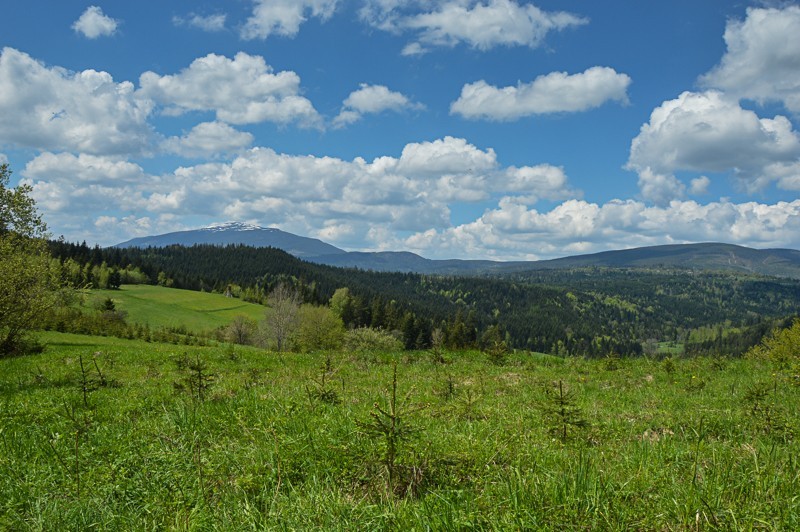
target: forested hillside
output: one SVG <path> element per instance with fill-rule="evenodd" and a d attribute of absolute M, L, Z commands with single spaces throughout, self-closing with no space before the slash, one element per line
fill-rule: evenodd
<path fill-rule="evenodd" d="M 273 248 L 197 246 L 187 247 L 102 249 L 53 241 L 50 249 L 64 264 L 72 284 L 109 288 L 108 280 L 146 282 L 195 290 L 227 292 L 248 301 L 263 303 L 268 293 L 281 282 L 297 288 L 306 303 L 326 304 L 338 288 L 348 288 L 349 294 L 343 318 L 348 327 L 367 326 L 399 331 L 407 349 L 429 347 L 433 330 L 442 329 L 447 346 L 459 348 L 503 341 L 510 347 L 559 354 L 602 356 L 611 354 L 636 355 L 666 340 L 685 346 L 687 351 L 740 354 L 780 320 L 800 313 L 800 281 L 742 274 L 704 273 L 677 270 L 581 268 L 571 270 L 526 272 L 503 278 L 423 275 L 404 273 L 380 273 L 310 264 Z"/>
<path fill-rule="evenodd" d="M 756 249 L 724 243 L 695 243 L 666 245 L 607 251 L 591 254 L 574 256 L 535 262 L 530 269 L 563 269 L 589 267 L 622 268 L 676 268 L 698 271 L 722 271 L 736 273 L 748 273 L 800 279 L 800 251 L 792 249 Z"/>

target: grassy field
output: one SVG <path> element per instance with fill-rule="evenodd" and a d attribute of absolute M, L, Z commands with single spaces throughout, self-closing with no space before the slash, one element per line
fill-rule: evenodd
<path fill-rule="evenodd" d="M 127 322 L 146 324 L 153 328 L 163 327 L 168 328 L 184 326 L 188 330 L 197 333 L 214 329 L 229 324 L 236 315 L 243 315 L 257 321 L 263 319 L 266 307 L 217 294 L 175 289 L 149 285 L 124 285 L 118 290 L 92 290 L 85 293 L 88 305 L 93 307 L 107 298 L 112 298 L 118 310 L 127 312 Z"/>
<path fill-rule="evenodd" d="M 429 353 L 360 353 L 277 354 L 249 348 L 188 347 L 51 333 L 41 338 L 50 345 L 43 354 L 0 361 L 0 529 L 17 530 L 253 530 L 268 529 L 387 530 L 632 529 L 655 530 L 736 529 L 795 530 L 800 528 L 799 412 L 800 391 L 794 376 L 753 360 L 568 360 L 542 355 L 511 354 L 505 365 L 490 364 L 481 352 L 447 353 L 445 364 L 436 363 Z"/>

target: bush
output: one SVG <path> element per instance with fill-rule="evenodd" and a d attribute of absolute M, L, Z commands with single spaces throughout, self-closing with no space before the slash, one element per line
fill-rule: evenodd
<path fill-rule="evenodd" d="M 355 352 L 386 351 L 399 351 L 403 350 L 403 343 L 385 330 L 363 327 L 350 330 L 345 334 L 344 343 L 345 350 Z"/>

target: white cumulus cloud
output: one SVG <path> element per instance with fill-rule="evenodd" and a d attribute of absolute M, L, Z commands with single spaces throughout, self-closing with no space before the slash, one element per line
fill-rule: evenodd
<path fill-rule="evenodd" d="M 685 92 L 675 99 L 664 102 L 652 112 L 649 122 L 642 126 L 640 132 L 631 145 L 628 167 L 638 172 L 644 197 L 665 205 L 670 199 L 681 197 L 686 187 L 673 175 L 679 171 L 710 172 L 730 172 L 742 188 L 751 192 L 762 189 L 772 182 L 792 180 L 792 173 L 797 171 L 800 158 L 800 138 L 787 117 L 761 118 L 754 112 L 742 108 L 736 100 L 716 91 L 701 93 Z"/>
<path fill-rule="evenodd" d="M 143 207 L 148 190 L 159 186 L 158 180 L 146 174 L 138 165 L 111 157 L 45 152 L 29 162 L 23 170 L 24 182 L 33 186 L 32 196 L 36 200 L 37 206 L 46 216 L 49 225 L 58 227 L 66 233 L 72 232 L 79 236 L 85 230 L 87 240 L 95 236 L 98 242 L 104 241 L 109 237 L 93 233 L 92 227 L 95 217 L 112 215 L 118 210 L 136 212 Z"/>
<path fill-rule="evenodd" d="M 167 107 L 167 113 L 180 114 L 189 111 L 215 111 L 218 120 L 233 124 L 244 124 L 266 122 L 286 123 L 296 122 L 303 126 L 319 126 L 320 117 L 310 101 L 300 94 L 300 77 L 293 71 L 284 71 L 275 73 L 262 57 L 240 52 L 232 59 L 216 54 L 211 54 L 194 60 L 189 67 L 174 75 L 159 75 L 153 72 L 146 72 L 140 76 L 140 93 Z"/>
<path fill-rule="evenodd" d="M 642 246 L 710 241 L 722 241 L 760 248 L 783 247 L 797 248 L 800 243 L 800 200 L 770 204 L 751 202 L 738 204 L 721 201 L 703 205 L 693 201 L 673 201 L 667 205 L 655 206 L 632 200 L 613 200 L 602 205 L 581 200 L 567 200 L 548 211 L 540 211 L 526 207 L 510 198 L 504 198 L 498 205 L 475 221 L 441 230 L 431 229 L 404 238 L 397 245 L 433 257 L 490 257 L 500 260 L 525 258 L 533 260 L 614 249 L 623 249 Z"/>
<path fill-rule="evenodd" d="M 144 170 L 138 165 L 127 161 L 114 158 L 82 154 L 76 155 L 69 153 L 55 153 L 46 152 L 39 155 L 27 163 L 23 172 L 26 178 L 40 180 L 49 179 L 59 181 L 69 181 L 73 179 L 79 183 L 128 183 L 141 184 L 146 180 Z"/>
<path fill-rule="evenodd" d="M 425 107 L 420 104 L 412 101 L 407 97 L 399 92 L 393 91 L 382 85 L 371 85 L 362 83 L 359 89 L 351 93 L 344 101 L 340 113 L 334 120 L 334 125 L 340 127 L 358 121 L 366 114 L 376 114 L 387 111 L 400 112 L 408 110 L 418 110 Z"/>
<path fill-rule="evenodd" d="M 711 184 L 711 180 L 706 176 L 701 176 L 691 180 L 690 184 L 689 193 L 692 195 L 703 195 L 708 193 L 708 188 Z"/>
<path fill-rule="evenodd" d="M 444 0 L 421 2 L 417 1 L 401 2 L 390 0 L 368 0 L 360 11 L 361 19 L 377 28 L 397 33 L 406 32 L 414 34 L 417 38 L 404 48 L 403 55 L 415 55 L 423 53 L 430 47 L 450 47 L 463 44 L 482 51 L 499 46 L 524 46 L 535 48 L 541 45 L 548 33 L 582 25 L 588 23 L 587 18 L 565 12 L 557 11 L 548 12 L 528 3 L 521 3 L 514 0 Z"/>
<path fill-rule="evenodd" d="M 349 249 L 409 249 L 432 258 L 538 259 L 617 248 L 699 241 L 723 241 L 755 247 L 800 247 L 800 200 L 771 203 L 719 201 L 703 204 L 690 200 L 674 200 L 655 205 L 639 200 L 614 200 L 601 204 L 577 199 L 563 169 L 545 164 L 520 167 L 500 165 L 494 150 L 478 148 L 463 139 L 447 137 L 438 140 L 407 144 L 398 156 L 383 156 L 371 160 L 282 154 L 264 147 L 246 150 L 229 162 L 215 162 L 182 167 L 161 176 L 149 175 L 139 165 L 114 157 L 44 153 L 29 163 L 22 172 L 25 182 L 33 185 L 33 195 L 50 224 L 69 234 L 109 244 L 142 234 L 151 234 L 227 219 L 247 220 L 321 238 Z M 473 221 L 454 226 L 450 222 L 451 210 L 456 204 L 478 201 L 494 205 Z M 701 177 L 688 188 L 691 193 L 701 192 L 710 183 Z M 561 202 L 544 210 L 534 204 L 539 198 Z"/>
<path fill-rule="evenodd" d="M 89 6 L 83 13 L 73 24 L 72 29 L 90 39 L 94 39 L 105 36 L 111 36 L 116 32 L 119 22 L 116 20 L 105 15 L 100 7 L 96 6 Z"/>
<path fill-rule="evenodd" d="M 507 168 L 501 175 L 496 177 L 495 187 L 507 194 L 515 193 L 513 197 L 515 202 L 533 205 L 541 199 L 558 200 L 581 195 L 579 191 L 574 191 L 569 185 L 567 176 L 563 168 L 552 166 L 548 164 L 541 164 L 536 166 L 512 167 Z"/>
<path fill-rule="evenodd" d="M 214 158 L 215 156 L 239 151 L 252 145 L 254 138 L 251 133 L 239 131 L 224 123 L 216 122 L 203 122 L 194 127 L 186 134 L 180 137 L 171 137 L 165 140 L 162 147 L 165 151 L 187 157 L 195 157 Z"/>
<path fill-rule="evenodd" d="M 672 200 L 681 199 L 686 195 L 686 185 L 670 173 L 661 173 L 655 172 L 648 166 L 638 170 L 638 185 L 643 198 L 660 206 L 668 205 Z"/>
<path fill-rule="evenodd" d="M 196 228 L 192 226 L 184 226 L 171 215 L 164 215 L 156 217 L 130 215 L 120 218 L 113 216 L 102 215 L 96 219 L 92 227 L 92 233 L 107 235 L 116 243 L 132 238 Z"/>
<path fill-rule="evenodd" d="M 153 133 L 147 121 L 153 107 L 150 101 L 137 95 L 131 82 L 116 83 L 110 74 L 93 70 L 71 72 L 59 67 L 48 67 L 14 48 L 3 48 L 0 58 L 0 142 L 43 150 L 66 150 L 98 155 L 105 154 L 138 153 L 146 149 L 152 141 Z"/>
<path fill-rule="evenodd" d="M 724 36 L 727 50 L 720 63 L 699 80 L 704 86 L 723 90 L 731 96 L 755 100 L 761 102 L 782 101 L 791 112 L 800 114 L 800 6 L 790 5 L 783 8 L 748 8 L 745 20 L 729 20 Z"/>
<path fill-rule="evenodd" d="M 497 167 L 497 159 L 495 151 L 491 148 L 484 150 L 479 149 L 462 138 L 448 137 L 434 141 L 408 144 L 403 149 L 399 160 L 392 159 L 396 165 L 397 171 L 404 175 L 427 177 L 445 175 L 472 174 L 480 174 L 491 171 Z"/>
<path fill-rule="evenodd" d="M 177 26 L 187 26 L 196 28 L 208 32 L 219 32 L 225 30 L 225 26 L 227 17 L 226 13 L 218 13 L 210 15 L 200 15 L 192 13 L 185 17 L 177 16 L 173 18 L 173 23 Z"/>
<path fill-rule="evenodd" d="M 595 66 L 581 73 L 569 75 L 563 72 L 555 72 L 537 77 L 533 82 L 500 88 L 490 85 L 483 80 L 465 85 L 458 100 L 452 103 L 450 112 L 470 119 L 513 120 L 521 117 L 539 114 L 565 112 L 578 112 L 598 107 L 608 101 L 628 102 L 627 89 L 631 82 L 631 78 L 625 74 L 618 73 L 612 68 Z"/>
<path fill-rule="evenodd" d="M 288 37 L 294 37 L 299 31 L 300 25 L 306 21 L 308 16 L 319 18 L 324 21 L 331 17 L 336 8 L 337 0 L 254 0 L 255 4 L 252 15 L 248 19 L 241 31 L 241 37 L 248 40 L 253 39 L 265 39 L 273 34 Z"/>

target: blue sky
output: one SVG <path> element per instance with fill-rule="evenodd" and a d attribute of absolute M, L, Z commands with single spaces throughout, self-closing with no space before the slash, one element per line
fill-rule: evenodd
<path fill-rule="evenodd" d="M 232 221 L 245 221 L 318 238 L 349 250 L 410 250 L 431 258 L 541 259 L 608 249 L 681 242 L 721 241 L 757 247 L 800 247 L 800 8 L 795 2 L 511 0 L 283 0 L 96 2 L 30 0 L 24 4 L 6 1 L 0 47 L 0 159 L 11 163 L 13 183 L 28 182 L 53 236 L 108 245 L 135 237 Z"/>

